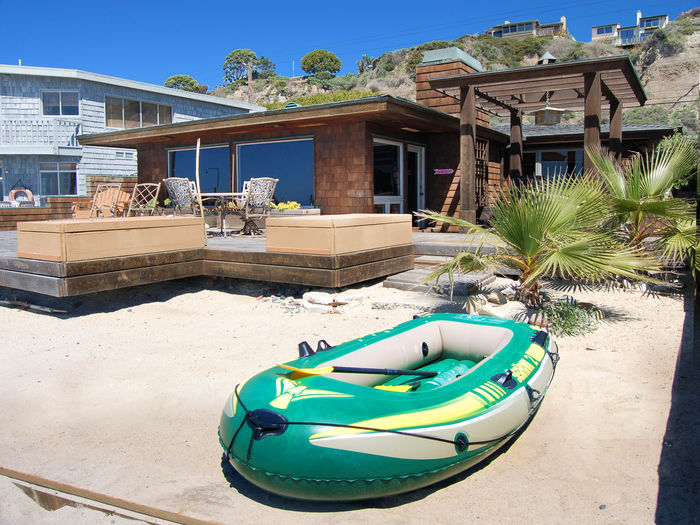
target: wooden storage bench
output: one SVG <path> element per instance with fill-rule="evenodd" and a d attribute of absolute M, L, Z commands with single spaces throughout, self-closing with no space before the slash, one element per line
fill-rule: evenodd
<path fill-rule="evenodd" d="M 347 214 L 345 215 L 331 215 L 288 217 L 268 217 L 266 223 L 266 252 L 328 255 L 338 255 L 412 244 L 412 219 L 410 214 Z"/>
<path fill-rule="evenodd" d="M 17 224 L 17 257 L 58 262 L 66 262 L 149 254 L 179 250 L 203 248 L 206 241 L 201 217 L 143 217 L 51 220 L 36 222 L 25 222 Z"/>

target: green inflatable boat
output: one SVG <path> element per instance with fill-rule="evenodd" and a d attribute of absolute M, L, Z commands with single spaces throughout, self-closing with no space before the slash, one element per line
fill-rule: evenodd
<path fill-rule="evenodd" d="M 264 371 L 236 386 L 223 411 L 219 428 L 219 441 L 231 463 L 242 476 L 265 490 L 293 498 L 316 500 L 351 500 L 386 496 L 423 487 L 463 471 L 497 450 L 534 415 L 552 380 L 558 356 L 556 346 L 547 333 L 527 324 L 487 317 L 456 314 L 437 314 L 418 318 L 389 329 L 335 346 L 320 341 L 315 352 L 306 342 L 299 344 L 300 358 Z"/>

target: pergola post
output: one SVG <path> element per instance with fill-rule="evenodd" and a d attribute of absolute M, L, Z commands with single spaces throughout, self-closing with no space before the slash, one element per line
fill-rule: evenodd
<path fill-rule="evenodd" d="M 616 99 L 612 99 L 609 101 L 610 105 L 610 122 L 609 145 L 609 149 L 614 153 L 615 157 L 619 159 L 622 154 L 622 115 L 623 103 Z"/>
<path fill-rule="evenodd" d="M 583 166 L 584 172 L 591 170 L 593 165 L 589 157 L 585 152 L 585 149 L 589 147 L 600 147 L 601 87 L 601 77 L 600 72 L 584 73 L 584 158 Z"/>
<path fill-rule="evenodd" d="M 475 156 L 476 122 L 475 88 L 468 85 L 460 88 L 460 214 L 460 218 L 473 223 L 476 223 L 476 195 L 475 183 L 476 161 Z"/>
<path fill-rule="evenodd" d="M 514 180 L 518 180 L 523 176 L 522 169 L 522 156 L 523 152 L 522 135 L 522 111 L 510 111 L 510 168 L 509 175 L 512 184 Z"/>

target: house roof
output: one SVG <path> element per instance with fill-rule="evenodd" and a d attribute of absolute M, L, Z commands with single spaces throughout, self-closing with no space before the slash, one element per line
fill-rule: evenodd
<path fill-rule="evenodd" d="M 583 124 L 538 125 L 526 125 L 522 125 L 522 135 L 524 141 L 553 142 L 561 142 L 565 140 L 583 140 L 584 130 Z M 622 132 L 623 139 L 628 138 L 654 138 L 672 134 L 676 128 L 672 126 L 645 124 L 630 124 L 623 125 Z M 509 136 L 510 134 L 510 125 L 506 123 L 492 126 L 493 129 Z M 601 127 L 601 135 L 605 137 L 609 135 L 609 124 L 603 124 Z"/>
<path fill-rule="evenodd" d="M 0 64 L 0 74 L 37 76 L 44 77 L 72 79 L 94 82 L 155 93 L 170 96 L 203 102 L 253 111 L 265 111 L 264 107 L 237 100 L 185 91 L 157 85 L 109 76 L 72 69 L 52 68 L 29 66 L 17 66 Z"/>
<path fill-rule="evenodd" d="M 590 73 L 600 73 L 602 82 L 601 103 L 607 105 L 611 98 L 617 99 L 626 107 L 642 106 L 647 98 L 638 76 L 628 55 L 612 56 L 513 68 L 432 78 L 427 79 L 432 89 L 458 93 L 460 88 L 470 86 L 476 88 L 477 105 L 484 109 L 503 116 L 509 115 L 513 110 L 530 111 L 543 108 L 548 94 L 551 104 L 561 109 L 582 110 L 584 105 L 584 76 Z"/>
<path fill-rule="evenodd" d="M 334 122 L 367 121 L 411 132 L 436 133 L 459 132 L 459 118 L 403 98 L 396 98 L 385 94 L 372 97 L 348 101 L 290 108 L 192 121 L 144 128 L 79 136 L 79 142 L 83 145 L 95 145 L 121 147 L 134 147 L 138 144 L 180 139 L 186 140 L 212 135 L 231 134 L 234 138 L 236 133 L 254 132 L 290 127 L 305 128 Z M 480 127 L 480 133 L 501 141 L 506 141 L 504 134 Z"/>

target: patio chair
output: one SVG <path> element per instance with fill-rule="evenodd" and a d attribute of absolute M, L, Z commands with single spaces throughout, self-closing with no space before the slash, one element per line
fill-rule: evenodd
<path fill-rule="evenodd" d="M 152 215 L 158 211 L 158 199 L 161 183 L 137 183 L 134 188 L 130 201 L 128 209 L 127 216 L 133 216 L 137 215 L 141 216 L 148 215 Z"/>
<path fill-rule="evenodd" d="M 170 177 L 163 180 L 168 192 L 172 207 L 176 214 L 189 213 L 196 215 L 200 215 L 199 204 L 196 196 L 196 192 L 193 192 L 191 181 L 186 178 Z"/>
<path fill-rule="evenodd" d="M 73 202 L 71 209 L 73 218 L 115 217 L 124 216 L 128 207 L 131 195 L 121 190 L 121 183 L 102 183 L 98 185 L 92 200 L 88 209 L 85 202 Z"/>
<path fill-rule="evenodd" d="M 250 179 L 247 191 L 242 197 L 242 201 L 240 204 L 240 209 L 232 212 L 234 214 L 238 214 L 244 222 L 244 227 L 237 233 L 240 235 L 257 235 L 262 234 L 262 229 L 258 227 L 255 221 L 267 218 L 270 214 L 270 206 L 278 179 L 267 177 Z"/>

